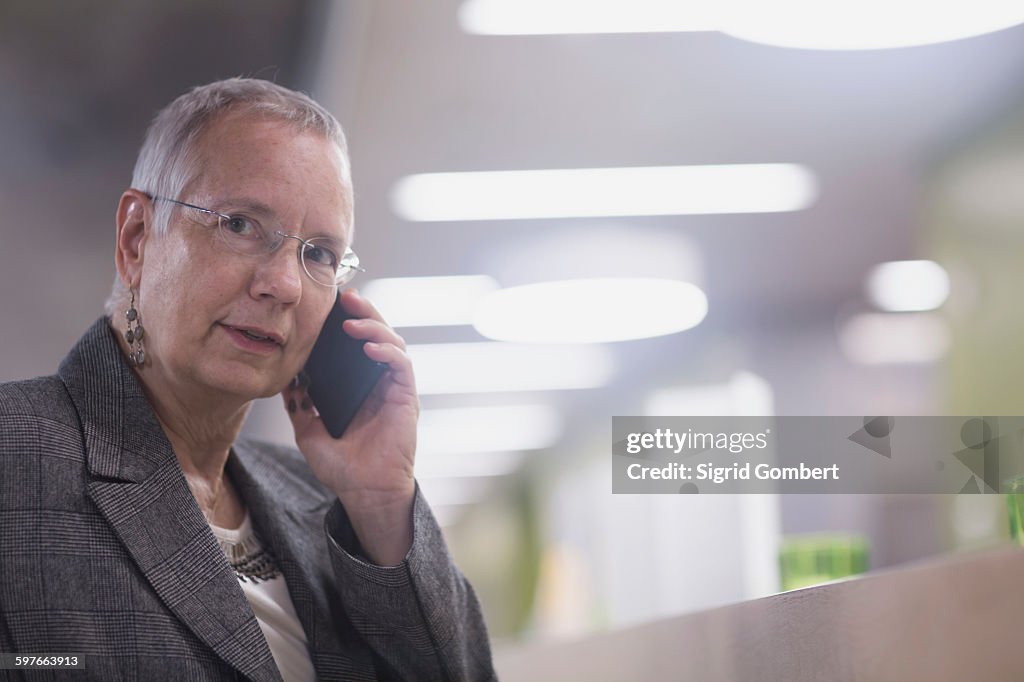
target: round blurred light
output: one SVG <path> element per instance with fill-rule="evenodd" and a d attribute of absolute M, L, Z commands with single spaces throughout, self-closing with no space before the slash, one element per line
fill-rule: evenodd
<path fill-rule="evenodd" d="M 884 263 L 874 267 L 868 276 L 866 284 L 867 292 L 871 302 L 881 310 L 896 312 L 904 312 L 933 310 L 941 306 L 949 296 L 950 282 L 947 272 L 938 263 L 928 260 L 909 260 Z"/>
<path fill-rule="evenodd" d="M 420 414 L 417 439 L 417 457 L 430 458 L 438 456 L 461 454 L 477 455 L 481 453 L 542 449 L 552 446 L 562 434 L 562 419 L 557 410 L 547 405 L 537 404 L 499 405 L 425 409 Z"/>
<path fill-rule="evenodd" d="M 385 278 L 373 280 L 361 287 L 361 294 L 372 301 L 390 325 L 397 328 L 407 327 L 467 325 L 471 323 L 478 300 L 488 293 L 499 288 L 498 282 L 486 275 L 468 275 L 464 276 L 446 276 Z"/>
<path fill-rule="evenodd" d="M 707 314 L 707 299 L 702 290 L 690 283 L 676 280 L 609 278 L 554 281 L 502 289 L 487 296 L 480 303 L 473 324 L 479 333 L 491 339 L 527 343 L 596 343 L 652 337 L 683 331 L 699 324 Z"/>
<path fill-rule="evenodd" d="M 508 392 L 523 392 L 596 388 L 605 385 L 615 372 L 614 360 L 608 347 L 593 345 L 552 344 L 545 345 L 484 342 L 414 344 L 408 347 L 407 351 L 416 369 L 416 384 L 420 395 Z"/>
<path fill-rule="evenodd" d="M 839 344 L 848 359 L 859 364 L 924 364 L 937 362 L 945 356 L 951 343 L 949 327 L 945 320 L 933 313 L 868 313 L 854 316 L 845 321 L 839 329 Z"/>

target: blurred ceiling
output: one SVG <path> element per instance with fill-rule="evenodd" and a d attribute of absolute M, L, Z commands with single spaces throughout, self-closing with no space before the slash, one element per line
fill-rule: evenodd
<path fill-rule="evenodd" d="M 489 274 L 505 285 L 572 276 L 580 258 L 606 258 L 608 272 L 637 273 L 637 264 L 621 267 L 615 252 L 586 249 L 591 240 L 604 249 L 610 234 L 651 245 L 648 258 L 632 253 L 641 266 L 671 250 L 698 252 L 710 313 L 698 328 L 661 338 L 612 344 L 619 371 L 608 389 L 545 395 L 567 417 L 562 449 L 604 447 L 610 415 L 640 413 L 649 390 L 676 384 L 727 381 L 732 372 L 750 368 L 771 380 L 779 414 L 851 413 L 892 400 L 886 407 L 907 413 L 927 413 L 941 396 L 926 368 L 868 369 L 850 364 L 840 353 L 833 328 L 840 312 L 864 307 L 863 277 L 877 262 L 929 256 L 923 225 L 923 197 L 932 167 L 1020 104 L 1024 93 L 1024 26 L 946 44 L 880 51 L 834 52 L 788 49 L 748 43 L 715 32 L 635 35 L 479 36 L 464 34 L 455 19 L 460 2 L 407 3 L 383 0 L 336 5 L 315 81 L 349 131 L 357 193 L 357 248 L 372 276 Z M 427 172 L 767 162 L 796 162 L 810 167 L 820 178 L 820 197 L 808 210 L 793 213 L 409 224 L 395 215 L 388 198 L 395 182 L 407 174 Z M 478 338 L 467 328 L 403 331 L 410 342 L 467 341 Z M 459 404 L 501 401 L 499 396 L 468 396 Z M 446 397 L 424 401 L 427 407 L 453 402 Z"/>
<path fill-rule="evenodd" d="M 348 11 L 334 13 L 361 35 L 348 49 L 325 50 L 318 81 L 328 88 L 339 73 L 349 81 L 331 90 L 350 133 L 358 196 L 358 248 L 376 276 L 491 272 L 500 278 L 501 254 L 547 238 L 554 233 L 612 226 L 688 237 L 702 253 L 710 313 L 702 328 L 786 324 L 807 316 L 833 315 L 840 305 L 860 297 L 864 273 L 879 261 L 920 256 L 920 193 L 931 164 L 1024 96 L 1024 26 L 976 38 L 926 47 L 856 52 L 794 50 L 753 44 L 713 32 L 664 34 L 495 37 L 466 35 L 456 24 L 457 0 L 412 4 L 387 0 L 370 4 L 347 3 Z M 437 171 L 738 163 L 797 162 L 811 167 L 822 181 L 819 201 L 806 212 L 767 214 L 409 224 L 390 211 L 388 193 L 404 174 Z M 358 60 L 357 78 L 338 66 L 342 59 Z"/>
<path fill-rule="evenodd" d="M 838 310 L 862 299 L 862 277 L 876 262 L 927 255 L 921 232 L 921 194 L 932 164 L 1019 103 L 1024 93 L 1024 26 L 942 45 L 866 52 L 819 52 L 754 45 L 717 33 L 488 37 L 463 34 L 455 20 L 459 1 L 293 2 L 278 0 L 165 3 L 106 0 L 84 4 L 16 0 L 0 8 L 0 115 L 2 200 L 4 211 L 2 341 L 10 359 L 0 364 L 0 380 L 50 372 L 75 337 L 98 314 L 112 276 L 112 217 L 118 194 L 128 181 L 134 153 L 151 114 L 189 85 L 245 72 L 311 91 L 339 115 L 349 134 L 357 194 L 357 248 L 372 276 L 492 274 L 504 285 L 566 276 L 586 250 L 590 235 L 626 235 L 700 253 L 710 312 L 695 330 L 659 339 L 614 344 L 621 377 L 611 391 L 550 397 L 592 417 L 638 411 L 640 391 L 695 375 L 724 338 L 780 332 L 802 326 L 831 325 Z M 412 172 L 738 163 L 793 162 L 807 165 L 820 176 L 820 198 L 810 209 L 794 213 L 412 224 L 397 218 L 388 202 L 395 181 Z M 409 330 L 412 342 L 476 340 L 471 329 Z M 642 253 L 626 266 L 606 252 L 608 272 L 629 272 L 643 266 Z"/>

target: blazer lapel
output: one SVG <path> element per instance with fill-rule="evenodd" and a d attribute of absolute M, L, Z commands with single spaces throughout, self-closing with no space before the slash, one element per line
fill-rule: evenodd
<path fill-rule="evenodd" d="M 322 488 L 314 487 L 294 476 L 282 476 L 281 452 L 273 446 L 241 440 L 235 444 L 227 466 L 228 471 L 247 504 L 255 530 L 272 553 L 287 583 L 289 594 L 306 635 L 311 657 L 320 679 L 359 676 L 375 668 L 368 648 L 352 645 L 360 639 L 342 608 L 326 544 L 325 516 L 334 498 Z"/>
<path fill-rule="evenodd" d="M 280 681 L 280 674 L 253 613 L 209 526 L 193 497 L 171 447 L 135 375 L 125 361 L 105 317 L 90 328 L 62 364 L 59 371 L 80 416 L 83 427 L 87 466 L 93 480 L 88 486 L 89 495 L 157 594 L 182 623 L 226 661 L 252 680 Z"/>

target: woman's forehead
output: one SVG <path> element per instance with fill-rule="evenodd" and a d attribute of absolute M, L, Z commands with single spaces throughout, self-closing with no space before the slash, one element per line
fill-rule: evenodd
<path fill-rule="evenodd" d="M 231 179 L 275 179 L 279 181 L 321 186 L 326 191 L 339 189 L 348 182 L 340 150 L 330 141 L 317 133 L 297 131 L 287 123 L 241 120 L 227 120 L 214 125 L 196 141 L 195 155 L 200 163 L 200 172 L 217 177 L 222 183 Z"/>
<path fill-rule="evenodd" d="M 198 170 L 189 188 L 194 195 L 202 194 L 205 201 L 231 203 L 236 210 L 246 208 L 286 220 L 307 216 L 321 222 L 335 223 L 346 234 L 350 228 L 346 223 L 351 213 L 351 193 L 340 152 L 334 144 L 319 134 L 297 131 L 288 123 L 245 119 L 227 119 L 213 124 L 197 142 Z"/>

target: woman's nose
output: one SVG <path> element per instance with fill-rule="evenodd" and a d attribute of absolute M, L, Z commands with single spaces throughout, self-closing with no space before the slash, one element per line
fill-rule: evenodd
<path fill-rule="evenodd" d="M 252 284 L 254 297 L 270 297 L 278 299 L 283 303 L 293 303 L 299 300 L 305 275 L 297 253 L 297 249 L 293 248 L 291 242 L 285 239 L 257 265 Z"/>

